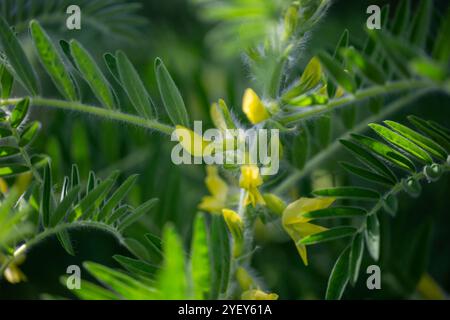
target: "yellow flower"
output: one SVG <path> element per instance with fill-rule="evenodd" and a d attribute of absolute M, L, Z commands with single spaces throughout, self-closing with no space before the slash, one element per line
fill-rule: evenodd
<path fill-rule="evenodd" d="M 267 293 L 263 291 L 256 289 L 254 290 L 249 290 L 242 293 L 241 299 L 244 300 L 278 300 L 278 295 L 274 293 Z"/>
<path fill-rule="evenodd" d="M 246 193 L 244 201 L 244 205 L 247 205 L 251 203 L 254 207 L 258 204 L 265 204 L 264 199 L 258 189 L 259 186 L 262 185 L 263 181 L 259 172 L 259 168 L 255 165 L 242 165 L 241 168 L 241 174 L 239 182 L 240 187 L 246 190 Z"/>
<path fill-rule="evenodd" d="M 12 260 L 4 271 L 4 276 L 6 280 L 12 284 L 14 284 L 19 283 L 23 281 L 27 281 L 27 278 L 25 274 L 20 270 L 18 266 L 23 263 L 24 263 L 26 257 L 25 256 L 26 246 L 22 244 L 14 253 L 14 259 Z"/>
<path fill-rule="evenodd" d="M 248 88 L 245 92 L 243 98 L 242 105 L 243 111 L 252 124 L 256 124 L 265 120 L 269 118 L 270 116 L 268 112 L 260 99 L 256 93 L 252 89 Z"/>
<path fill-rule="evenodd" d="M 224 219 L 231 234 L 234 242 L 233 251 L 233 256 L 238 257 L 242 252 L 244 240 L 243 234 L 244 228 L 243 222 L 241 218 L 238 213 L 232 210 L 228 209 L 223 209 L 222 211 Z"/>
<path fill-rule="evenodd" d="M 182 147 L 190 154 L 195 157 L 201 157 L 205 155 L 210 155 L 203 152 L 208 148 L 209 142 L 203 139 L 200 135 L 193 131 L 187 128 L 180 125 L 176 125 L 175 134 Z"/>
<path fill-rule="evenodd" d="M 220 213 L 225 206 L 228 192 L 228 187 L 225 181 L 219 176 L 217 167 L 213 166 L 206 166 L 207 174 L 205 179 L 205 183 L 211 195 L 203 197 L 201 202 L 198 207 L 199 209 L 207 211 L 211 213 Z"/>
<path fill-rule="evenodd" d="M 328 197 L 330 198 L 302 198 L 288 205 L 286 209 L 283 211 L 282 222 L 283 227 L 295 243 L 301 258 L 305 265 L 308 265 L 306 246 L 299 243 L 304 237 L 327 230 L 327 229 L 321 226 L 309 223 L 311 219 L 303 217 L 305 213 L 329 207 L 335 200 L 335 198 Z"/>

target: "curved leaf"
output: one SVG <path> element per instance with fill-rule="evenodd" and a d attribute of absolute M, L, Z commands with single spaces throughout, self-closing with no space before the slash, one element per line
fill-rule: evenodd
<path fill-rule="evenodd" d="M 367 211 L 361 208 L 353 207 L 331 207 L 327 208 L 313 211 L 307 212 L 302 215 L 304 218 L 315 219 L 341 218 L 346 217 L 352 217 L 365 216 L 367 213 Z"/>
<path fill-rule="evenodd" d="M 322 64 L 334 81 L 347 91 L 352 93 L 356 91 L 356 84 L 354 79 L 349 73 L 345 71 L 345 69 L 336 62 L 333 59 L 330 55 L 325 52 L 321 52 L 317 55 Z"/>
<path fill-rule="evenodd" d="M 355 199 L 379 200 L 380 194 L 373 190 L 365 188 L 355 187 L 336 187 L 334 188 L 330 188 L 315 190 L 313 192 L 314 195 L 319 196 Z"/>
<path fill-rule="evenodd" d="M 356 284 L 359 274 L 361 264 L 364 251 L 364 237 L 363 233 L 359 232 L 354 236 L 351 246 L 349 257 L 349 276 L 351 284 L 354 285 Z"/>
<path fill-rule="evenodd" d="M 41 123 L 37 121 L 33 121 L 28 124 L 27 125 L 23 130 L 20 135 L 20 139 L 19 144 L 18 142 L 19 147 L 23 147 L 27 146 L 30 142 L 32 142 L 38 133 L 41 127 Z"/>
<path fill-rule="evenodd" d="M 341 254 L 337 260 L 332 270 L 329 278 L 327 287 L 326 296 L 325 295 L 326 300 L 337 300 L 341 299 L 347 285 L 349 278 L 349 248 L 347 247 Z"/>
<path fill-rule="evenodd" d="M 298 244 L 309 245 L 316 244 L 325 242 L 349 236 L 354 235 L 357 229 L 353 227 L 343 226 L 345 227 L 337 227 L 307 236 L 300 240 Z"/>
<path fill-rule="evenodd" d="M 379 183 L 385 185 L 394 185 L 394 183 L 389 179 L 383 176 L 373 172 L 365 169 L 358 166 L 355 166 L 349 163 L 344 162 L 340 162 L 340 165 L 344 167 L 344 169 L 351 173 L 364 179 L 373 182 Z"/>

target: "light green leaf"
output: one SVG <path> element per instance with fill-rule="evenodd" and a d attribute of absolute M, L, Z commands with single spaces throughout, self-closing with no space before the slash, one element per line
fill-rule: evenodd
<path fill-rule="evenodd" d="M 184 252 L 181 240 L 172 226 L 168 226 L 164 229 L 163 236 L 163 250 L 165 255 L 162 267 L 157 277 L 158 298 L 166 300 L 182 300 L 188 298 L 186 273 Z"/>
<path fill-rule="evenodd" d="M 211 262 L 209 253 L 208 238 L 205 218 L 202 213 L 198 213 L 194 223 L 193 237 L 191 247 L 191 265 L 193 292 L 193 298 L 199 300 L 208 299 L 211 288 Z"/>
<path fill-rule="evenodd" d="M 33 121 L 26 125 L 20 135 L 20 139 L 19 144 L 18 142 L 19 147 L 24 147 L 28 145 L 28 144 L 32 142 L 38 133 L 41 127 L 41 123 L 37 121 Z"/>
<path fill-rule="evenodd" d="M 128 58 L 122 51 L 118 51 L 116 54 L 117 67 L 121 82 L 122 86 L 126 92 L 129 98 L 139 115 L 146 118 L 150 119 L 154 118 L 155 115 L 153 103 L 151 102 L 151 98 L 136 70 Z"/>
<path fill-rule="evenodd" d="M 17 163 L 11 164 L 6 164 L 2 163 L 0 166 L 0 177 L 7 177 L 12 176 L 29 171 L 29 167 L 24 164 L 15 164 Z"/>
<path fill-rule="evenodd" d="M 371 81 L 377 84 L 384 84 L 385 78 L 382 70 L 375 64 L 370 61 L 367 57 L 363 56 L 363 54 L 357 51 L 352 47 L 342 49 L 340 53 L 345 57 L 350 64 L 354 66 L 359 70 L 361 74 Z"/>
<path fill-rule="evenodd" d="M 298 244 L 309 245 L 316 244 L 325 242 L 337 239 L 354 235 L 357 229 L 353 227 L 343 226 L 345 227 L 337 227 L 333 228 L 317 233 L 307 236 L 300 240 Z"/>
<path fill-rule="evenodd" d="M 83 300 L 118 300 L 120 297 L 115 293 L 102 287 L 85 280 L 83 280 L 80 288 L 72 291 L 77 297 Z M 65 277 L 61 277 L 60 281 L 63 286 L 67 286 L 68 277 L 64 276 Z"/>
<path fill-rule="evenodd" d="M 401 168 L 408 171 L 415 172 L 415 167 L 413 162 L 408 158 L 399 152 L 395 150 L 389 146 L 376 140 L 366 136 L 355 134 L 351 134 L 352 137 L 371 151 L 378 155 L 384 159 Z"/>
<path fill-rule="evenodd" d="M 372 123 L 368 125 L 380 136 L 384 139 L 389 142 L 420 160 L 424 162 L 429 164 L 433 163 L 433 159 L 429 155 L 429 154 L 415 144 L 409 140 L 400 135 L 385 127 L 375 123 Z"/>
<path fill-rule="evenodd" d="M 0 158 L 4 158 L 12 156 L 17 154 L 21 151 L 17 148 L 12 146 L 0 146 Z"/>
<path fill-rule="evenodd" d="M 218 299 L 222 293 L 226 292 L 229 284 L 230 264 L 231 248 L 227 229 L 223 217 L 215 215 L 212 217 L 211 232 L 210 251 L 212 255 L 213 266 L 212 271 L 212 280 L 211 299 Z"/>
<path fill-rule="evenodd" d="M 70 210 L 72 205 L 76 199 L 78 199 L 79 195 L 80 187 L 79 185 L 74 187 L 66 194 L 62 200 L 58 205 L 54 211 L 51 217 L 50 222 L 50 226 L 52 227 L 57 225 L 65 216 Z"/>
<path fill-rule="evenodd" d="M 189 119 L 184 102 L 180 93 L 175 83 L 166 68 L 161 59 L 157 58 L 155 61 L 155 72 L 159 90 L 160 94 L 169 117 L 174 125 L 181 125 L 188 128 L 190 127 Z"/>
<path fill-rule="evenodd" d="M 410 122 L 417 128 L 434 140 L 436 142 L 448 152 L 450 152 L 450 141 L 449 139 L 444 132 L 438 131 L 426 121 L 418 117 L 412 115 L 407 117 Z"/>
<path fill-rule="evenodd" d="M 365 236 L 366 244 L 368 250 L 370 254 L 375 261 L 378 261 L 379 257 L 380 247 L 380 230 L 379 221 L 375 212 L 367 217 L 366 224 Z"/>
<path fill-rule="evenodd" d="M 6 55 L 7 58 L 13 72 L 22 85 L 33 95 L 39 94 L 39 87 L 35 72 L 27 58 L 24 51 L 17 38 L 3 17 L 3 15 L 0 15 L 0 42 L 2 45 L 2 49 Z"/>
<path fill-rule="evenodd" d="M 5 65 L 1 64 L 0 65 L 0 98 L 5 99 L 9 98 L 11 93 L 14 81 L 14 79 L 12 75 L 8 70 Z"/>
<path fill-rule="evenodd" d="M 70 51 L 78 69 L 83 77 L 87 82 L 92 90 L 94 94 L 104 107 L 111 109 L 115 108 L 114 95 L 110 86 L 100 69 L 86 49 L 78 42 L 75 40 L 70 40 Z"/>
<path fill-rule="evenodd" d="M 39 56 L 41 62 L 44 68 L 49 75 L 58 90 L 66 99 L 74 101 L 77 100 L 77 92 L 74 82 L 66 68 L 60 55 L 49 37 L 37 21 L 33 20 L 30 23 L 30 29 L 33 41 Z"/>
<path fill-rule="evenodd" d="M 341 254 L 337 260 L 332 270 L 329 278 L 326 293 L 326 297 L 325 295 L 326 300 L 337 300 L 341 299 L 347 285 L 349 278 L 349 253 L 350 249 L 347 247 Z"/>
<path fill-rule="evenodd" d="M 19 101 L 13 109 L 10 116 L 10 123 L 11 127 L 16 128 L 22 123 L 26 116 L 28 112 L 30 101 L 28 98 L 23 98 L 20 102 Z"/>

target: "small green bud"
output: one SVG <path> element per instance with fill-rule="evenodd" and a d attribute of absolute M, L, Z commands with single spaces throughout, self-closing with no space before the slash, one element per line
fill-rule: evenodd
<path fill-rule="evenodd" d="M 267 193 L 262 195 L 269 210 L 270 210 L 274 213 L 281 216 L 286 207 L 286 205 L 284 201 L 277 196 L 273 194 L 269 193 Z"/>
<path fill-rule="evenodd" d="M 403 180 L 402 181 L 402 186 L 405 192 L 407 192 L 410 196 L 415 197 L 419 196 L 422 188 L 419 182 L 415 179 L 411 177 L 408 178 Z"/>
<path fill-rule="evenodd" d="M 390 214 L 390 215 L 395 216 L 398 209 L 398 201 L 396 196 L 391 194 L 389 194 L 385 199 L 384 197 L 383 206 L 384 210 Z"/>
<path fill-rule="evenodd" d="M 423 171 L 428 181 L 436 181 L 441 177 L 442 173 L 442 169 L 440 165 L 438 164 L 431 164 L 433 165 L 429 165 L 425 166 Z"/>

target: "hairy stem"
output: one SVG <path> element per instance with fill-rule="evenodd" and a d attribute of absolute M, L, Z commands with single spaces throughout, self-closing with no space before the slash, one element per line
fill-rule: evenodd
<path fill-rule="evenodd" d="M 156 120 L 143 118 L 138 116 L 117 111 L 84 104 L 79 102 L 68 101 L 38 97 L 30 97 L 30 102 L 32 106 L 50 107 L 64 110 L 73 111 L 89 114 L 102 118 L 113 120 L 153 130 L 156 130 L 165 134 L 169 135 L 173 132 L 173 128 Z M 0 99 L 0 106 L 5 105 L 13 105 L 18 103 L 23 98 L 14 98 L 12 99 Z"/>
<path fill-rule="evenodd" d="M 341 147 L 339 140 L 349 138 L 351 133 L 358 133 L 362 132 L 368 128 L 367 125 L 373 122 L 377 122 L 384 119 L 389 115 L 397 111 L 424 95 L 433 90 L 431 89 L 423 89 L 411 95 L 406 96 L 396 100 L 387 106 L 380 112 L 372 116 L 367 118 L 363 121 L 350 132 L 347 132 L 330 144 L 322 151 L 310 158 L 302 170 L 295 169 L 282 183 L 275 188 L 274 193 L 281 194 L 285 192 L 303 178 L 309 174 L 321 164 L 335 154 Z"/>

